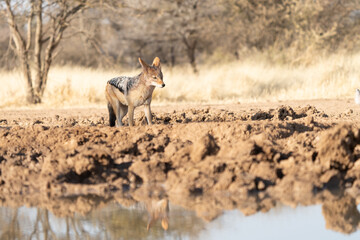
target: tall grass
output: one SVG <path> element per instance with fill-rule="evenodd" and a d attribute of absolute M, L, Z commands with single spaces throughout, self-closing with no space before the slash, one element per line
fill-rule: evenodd
<path fill-rule="evenodd" d="M 284 64 L 271 64 L 267 61 L 260 58 L 252 58 L 242 61 L 235 61 L 227 63 L 210 64 L 199 66 L 199 74 L 192 73 L 191 69 L 186 67 L 169 68 L 163 65 L 164 80 L 166 84 L 165 88 L 155 90 L 153 100 L 156 104 L 165 104 L 173 102 L 203 102 L 212 103 L 229 101 L 231 102 L 269 101 L 304 99 L 339 98 L 352 97 L 356 88 L 360 86 L 360 54 L 354 55 L 344 55 L 339 54 L 319 59 L 316 64 L 305 66 L 296 66 Z M 61 106 L 80 106 L 101 105 L 105 104 L 104 90 L 106 81 L 116 76 L 123 75 L 133 76 L 140 72 L 140 68 L 135 70 L 121 72 L 113 70 L 89 69 L 85 68 L 69 67 L 55 67 L 51 70 L 43 102 L 40 106 L 56 107 Z M 25 83 L 21 76 L 20 72 L 15 71 L 11 72 L 1 72 L 0 79 L 0 107 L 7 107 L 26 106 L 25 95 Z"/>

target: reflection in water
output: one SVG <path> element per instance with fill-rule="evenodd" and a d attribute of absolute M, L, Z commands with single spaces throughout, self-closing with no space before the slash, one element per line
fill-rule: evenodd
<path fill-rule="evenodd" d="M 11 210 L 7 209 L 1 209 L 1 217 L 0 222 L 2 227 L 1 228 L 2 233 L 1 235 L 1 239 L 20 239 L 21 235 L 21 230 L 19 226 L 18 213 L 18 209 L 15 209 L 12 214 L 6 214 L 6 213 Z"/>
<path fill-rule="evenodd" d="M 360 214 L 357 208 L 355 200 L 348 195 L 346 195 L 337 200 L 325 202 L 322 207 L 322 211 L 326 222 L 326 228 L 331 229 L 335 231 L 346 233 L 348 234 L 356 231 L 360 226 Z"/>
<path fill-rule="evenodd" d="M 212 212 L 219 213 L 221 208 L 217 200 L 203 196 L 193 197 L 191 202 L 186 205 L 190 210 L 171 204 L 165 193 L 149 195 L 140 193 L 129 196 L 120 195 L 103 198 L 96 196 L 75 196 L 63 198 L 42 200 L 42 203 L 30 202 L 35 207 L 0 207 L 0 239 L 129 239 L 196 238 L 207 231 L 214 231 L 207 221 L 226 221 L 226 215 L 218 219 Z M 347 234 L 356 232 L 360 225 L 360 214 L 357 208 L 355 199 L 347 194 L 342 194 L 330 197 L 321 196 L 317 201 L 322 198 L 322 213 L 327 229 Z M 274 210 L 269 212 L 270 208 L 281 209 L 281 202 L 275 203 L 275 200 L 267 196 L 247 196 L 247 200 L 237 205 L 229 198 L 219 198 L 234 205 L 232 209 L 238 208 L 244 215 L 232 221 L 235 226 L 240 227 L 244 225 L 248 215 L 252 215 L 258 218 L 274 214 Z M 4 205 L 9 204 L 9 200 L 0 199 Z M 322 226 L 318 231 L 324 231 L 326 226 Z M 261 216 L 257 216 L 259 211 L 264 212 Z M 224 211 L 226 205 L 221 202 Z M 270 216 L 267 221 L 273 221 Z M 208 211 L 208 215 L 203 213 Z"/>
<path fill-rule="evenodd" d="M 83 215 L 75 213 L 71 216 L 61 217 L 57 217 L 47 210 L 38 208 L 28 208 L 24 207 L 12 209 L 13 208 L 0 208 L 0 239 L 147 239 L 155 239 L 164 238 L 167 234 L 177 238 L 183 238 L 187 236 L 196 236 L 204 227 L 204 221 L 196 217 L 193 212 L 184 210 L 179 207 L 172 206 L 170 212 L 167 200 L 161 200 L 152 207 L 147 204 L 140 203 L 130 207 L 124 207 L 116 203 L 111 203 L 103 208 L 92 211 L 89 214 Z M 165 232 L 169 224 L 171 227 Z"/>
<path fill-rule="evenodd" d="M 149 216 L 149 220 L 147 226 L 147 230 L 149 230 L 152 225 L 158 220 L 160 219 L 161 221 L 162 228 L 167 231 L 168 227 L 169 203 L 168 199 L 162 199 L 160 200 L 150 200 L 146 205 Z"/>

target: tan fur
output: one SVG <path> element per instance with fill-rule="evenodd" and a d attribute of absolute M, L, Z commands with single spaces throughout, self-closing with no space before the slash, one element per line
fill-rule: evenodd
<path fill-rule="evenodd" d="M 149 230 L 153 224 L 159 220 L 161 220 L 161 225 L 164 230 L 167 230 L 169 225 L 169 216 L 168 218 L 169 212 L 169 200 L 165 199 L 160 199 L 162 200 L 151 200 L 146 203 L 146 206 L 149 216 L 147 227 L 148 232 Z"/>
<path fill-rule="evenodd" d="M 152 65 L 156 67 L 160 67 L 160 59 L 157 57 L 153 60 L 153 64 Z"/>
<path fill-rule="evenodd" d="M 128 91 L 126 95 L 122 92 L 116 87 L 108 83 L 107 83 L 105 92 L 106 98 L 108 102 L 111 106 L 116 116 L 116 126 L 122 126 L 122 119 L 128 112 L 129 116 L 129 125 L 132 126 L 134 125 L 134 109 L 140 105 L 144 105 L 144 110 L 147 121 L 150 126 L 152 123 L 152 118 L 150 105 L 152 99 L 152 95 L 155 85 L 159 87 L 164 87 L 165 85 L 162 79 L 162 75 L 160 65 L 160 60 L 157 56 L 153 61 L 153 65 L 150 67 L 139 57 L 139 61 L 142 66 L 143 70 L 139 78 L 130 78 L 133 82 L 138 81 L 136 85 L 135 85 Z"/>

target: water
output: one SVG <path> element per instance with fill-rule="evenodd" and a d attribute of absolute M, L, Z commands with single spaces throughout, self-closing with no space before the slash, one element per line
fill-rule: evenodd
<path fill-rule="evenodd" d="M 283 240 L 325 239 L 329 240 L 332 239 L 336 240 L 343 239 L 360 239 L 360 231 L 358 231 L 349 235 L 336 232 L 325 228 L 325 222 L 320 205 L 313 205 L 315 206 L 293 208 L 287 207 L 283 207 L 271 210 L 267 213 L 258 213 L 252 216 L 244 217 L 239 211 L 232 211 L 228 212 L 215 221 L 210 223 L 206 226 L 206 230 L 199 235 L 200 239 L 271 239 Z"/>
<path fill-rule="evenodd" d="M 344 234 L 342 228 L 347 229 L 349 221 L 360 221 L 356 216 L 359 210 L 359 206 L 353 210 L 354 214 L 346 210 L 344 214 L 343 222 L 337 218 L 334 222 L 332 218 L 325 218 L 322 205 L 304 206 L 293 208 L 279 204 L 265 213 L 260 212 L 247 216 L 238 210 L 224 211 L 222 215 L 209 222 L 202 219 L 194 212 L 172 204 L 165 200 L 155 200 L 150 203 L 136 203 L 128 207 L 122 205 L 115 201 L 99 205 L 93 210 L 88 210 L 86 214 L 71 213 L 72 209 L 62 210 L 61 206 L 51 206 L 52 212 L 44 208 L 28 207 L 11 208 L 7 207 L 0 207 L 0 239 L 223 239 L 287 239 L 298 240 L 311 239 L 360 239 L 360 231 L 356 231 L 350 234 Z M 333 227 L 340 226 L 337 230 L 327 229 L 326 221 L 334 223 Z"/>

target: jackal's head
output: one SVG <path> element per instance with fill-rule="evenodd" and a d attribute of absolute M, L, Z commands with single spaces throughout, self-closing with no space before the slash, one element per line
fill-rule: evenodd
<path fill-rule="evenodd" d="M 153 86 L 162 88 L 165 87 L 165 83 L 163 81 L 163 75 L 161 70 L 160 61 L 160 60 L 157 56 L 153 61 L 152 65 L 150 66 L 144 61 L 140 58 L 139 57 L 139 61 L 142 66 L 145 79 L 145 80 L 148 84 Z"/>

